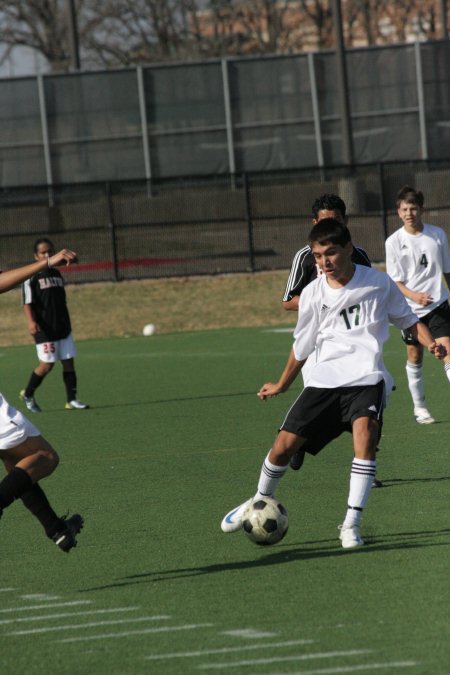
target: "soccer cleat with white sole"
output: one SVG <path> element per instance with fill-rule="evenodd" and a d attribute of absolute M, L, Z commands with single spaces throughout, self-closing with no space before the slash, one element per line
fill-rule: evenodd
<path fill-rule="evenodd" d="M 343 548 L 353 548 L 361 546 L 365 543 L 364 542 L 360 534 L 360 530 L 358 525 L 348 526 L 340 525 L 340 533 L 339 537 Z"/>
<path fill-rule="evenodd" d="M 72 409 L 81 410 L 90 408 L 89 407 L 89 405 L 82 402 L 76 399 L 73 400 L 69 402 L 66 402 L 65 407 L 65 409 L 69 410 Z"/>
<path fill-rule="evenodd" d="M 66 517 L 62 518 L 64 526 L 62 530 L 54 534 L 52 538 L 56 545 L 64 552 L 68 552 L 77 545 L 76 536 L 81 530 L 85 522 L 80 514 L 75 514 L 67 518 Z"/>
<path fill-rule="evenodd" d="M 228 533 L 234 532 L 239 530 L 242 528 L 243 520 L 243 515 L 245 511 L 247 506 L 252 502 L 253 498 L 250 498 L 243 503 L 237 507 L 228 512 L 221 522 L 221 528 L 223 532 Z"/>
<path fill-rule="evenodd" d="M 41 412 L 41 408 L 40 407 L 36 402 L 34 398 L 35 397 L 29 397 L 25 396 L 25 390 L 21 390 L 19 394 L 19 398 L 25 403 L 26 407 L 30 412 L 37 413 Z"/>
<path fill-rule="evenodd" d="M 414 407 L 414 416 L 417 423 L 422 424 L 431 424 L 435 422 L 435 420 L 430 413 L 425 407 Z"/>

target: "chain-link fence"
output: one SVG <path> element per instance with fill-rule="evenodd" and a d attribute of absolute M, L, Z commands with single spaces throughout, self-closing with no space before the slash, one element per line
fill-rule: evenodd
<path fill-rule="evenodd" d="M 338 193 L 346 203 L 354 242 L 363 246 L 374 261 L 384 261 L 384 238 L 400 225 L 395 208 L 395 194 L 407 182 L 425 193 L 425 221 L 442 226 L 450 237 L 450 160 L 438 162 L 412 162 L 365 165 L 352 169 L 342 168 L 231 175 L 221 177 L 158 181 L 136 181 L 4 189 L 0 194 L 0 264 L 5 269 L 30 262 L 33 242 L 39 236 L 50 236 L 57 247 L 69 246 L 79 253 L 80 264 L 67 273 L 68 280 L 75 282 L 97 281 L 270 270 L 289 267 L 294 253 L 306 240 L 312 221 L 311 205 L 316 197 L 326 192 Z"/>

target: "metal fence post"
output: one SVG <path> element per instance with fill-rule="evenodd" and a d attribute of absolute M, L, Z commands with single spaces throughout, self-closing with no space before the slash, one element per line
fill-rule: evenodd
<path fill-rule="evenodd" d="M 232 113 L 230 91 L 229 80 L 228 63 L 226 59 L 222 59 L 221 63 L 222 79 L 223 87 L 224 105 L 226 128 L 228 156 L 229 170 L 230 174 L 234 175 L 236 171 L 234 147 L 233 130 Z"/>
<path fill-rule="evenodd" d="M 118 267 L 117 244 L 112 205 L 111 196 L 111 187 L 109 181 L 105 185 L 105 189 L 107 205 L 108 217 L 108 222 L 107 227 L 109 228 L 110 232 L 111 252 L 112 256 L 113 278 L 116 282 L 120 280 Z"/>
<path fill-rule="evenodd" d="M 419 42 L 416 42 L 414 46 L 416 75 L 416 81 L 418 102 L 419 114 L 419 121 L 421 145 L 421 151 L 422 159 L 427 160 L 428 156 L 427 131 L 426 124 L 425 101 L 424 96 L 423 77 L 421 53 L 421 46 Z"/>
<path fill-rule="evenodd" d="M 152 176 L 151 165 L 151 161 L 148 131 L 148 125 L 146 105 L 144 79 L 142 66 L 137 66 L 136 70 L 137 76 L 138 92 L 140 116 L 143 149 L 144 163 L 145 177 L 147 181 L 151 181 Z"/>
<path fill-rule="evenodd" d="M 247 173 L 243 173 L 243 180 L 245 199 L 245 207 L 248 236 L 249 255 L 250 267 L 251 271 L 255 273 L 255 260 L 254 237 L 252 213 L 251 197 L 250 190 L 249 182 Z"/>
<path fill-rule="evenodd" d="M 384 235 L 385 241 L 389 235 L 388 228 L 387 212 L 386 203 L 386 198 L 384 186 L 384 181 L 383 164 L 379 162 L 378 167 L 379 184 L 380 196 L 380 205 Z"/>
<path fill-rule="evenodd" d="M 323 146 L 321 128 L 319 102 L 317 88 L 317 82 L 315 73 L 314 56 L 312 52 L 308 52 L 307 57 L 311 95 L 312 108 L 313 112 L 314 126 L 316 147 L 318 166 L 323 168 L 324 164 Z"/>
<path fill-rule="evenodd" d="M 54 204 L 52 167 L 50 147 L 49 139 L 47 115 L 44 84 L 43 79 L 43 75 L 39 74 L 37 78 L 38 96 L 43 145 L 44 155 L 44 160 L 49 199 L 49 205 L 51 208 Z"/>

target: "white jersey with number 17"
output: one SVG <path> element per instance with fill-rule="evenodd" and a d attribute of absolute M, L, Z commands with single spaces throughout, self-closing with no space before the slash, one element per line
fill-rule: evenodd
<path fill-rule="evenodd" d="M 397 328 L 404 330 L 417 323 L 418 319 L 406 302 L 405 298 L 388 275 L 371 268 L 356 265 L 353 277 L 345 286 L 331 289 L 325 275 L 320 276 L 304 289 L 299 307 L 298 320 L 294 333 L 294 357 L 300 361 L 308 358 L 308 366 L 304 375 L 304 386 L 327 388 L 378 384 L 383 378 L 387 382 L 392 381 L 383 363 L 383 345 L 389 336 L 389 323 L 393 323 Z"/>

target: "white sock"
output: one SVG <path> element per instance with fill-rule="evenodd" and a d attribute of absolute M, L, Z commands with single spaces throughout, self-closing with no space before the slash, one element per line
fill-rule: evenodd
<path fill-rule="evenodd" d="M 269 455 L 267 455 L 262 466 L 256 496 L 272 496 L 274 495 L 279 482 L 284 475 L 288 468 L 289 464 L 285 466 L 279 466 L 272 463 L 268 460 Z"/>
<path fill-rule="evenodd" d="M 449 381 L 450 381 L 450 363 L 446 363 L 448 364 L 444 364 L 444 366 L 445 372 Z"/>
<path fill-rule="evenodd" d="M 362 516 L 362 512 L 367 502 L 376 472 L 376 461 L 370 460 L 366 460 L 354 458 L 351 469 L 350 480 L 350 485 L 348 501 L 348 507 L 343 526 L 359 525 Z"/>
<path fill-rule="evenodd" d="M 406 364 L 406 371 L 409 389 L 413 400 L 414 407 L 425 407 L 425 398 L 422 369 L 422 364 L 413 364 L 408 361 Z"/>

